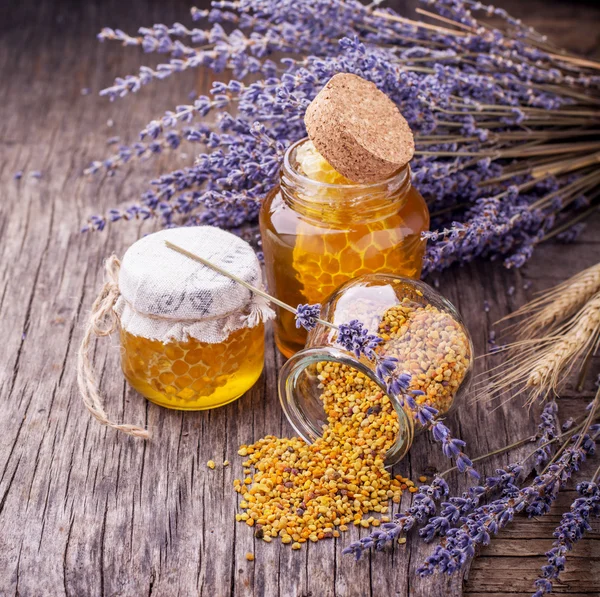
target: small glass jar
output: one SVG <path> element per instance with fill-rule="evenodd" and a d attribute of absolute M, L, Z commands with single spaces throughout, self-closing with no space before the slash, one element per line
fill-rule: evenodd
<path fill-rule="evenodd" d="M 423 395 L 417 397 L 417 403 L 430 405 L 439 411 L 439 417 L 452 411 L 468 388 L 473 364 L 473 349 L 470 336 L 454 306 L 429 286 L 421 282 L 386 274 L 371 274 L 349 281 L 337 290 L 323 305 L 321 319 L 337 325 L 357 319 L 363 323 L 371 333 L 377 333 L 385 340 L 376 350 L 378 355 L 398 358 L 397 371 L 411 373 L 410 389 L 423 391 Z M 363 357 L 359 358 L 335 344 L 336 330 L 318 323 L 308 335 L 306 348 L 293 355 L 283 366 L 279 380 L 279 395 L 284 412 L 296 432 L 310 444 L 322 435 L 322 429 L 327 422 L 321 399 L 322 387 L 318 371 L 327 363 L 339 363 L 360 372 L 377 385 L 393 404 L 399 423 L 399 432 L 395 443 L 386 456 L 386 466 L 390 466 L 402 459 L 412 444 L 414 433 L 422 430 L 413 412 L 404 407 L 398 397 L 390 393 L 376 376 L 374 362 Z"/>
<path fill-rule="evenodd" d="M 114 307 L 119 323 L 123 372 L 130 385 L 149 400 L 164 407 L 182 410 L 204 410 L 224 405 L 237 399 L 253 386 L 262 373 L 264 362 L 264 321 L 274 314 L 263 300 L 232 280 L 166 246 L 165 240 L 209 260 L 258 288 L 262 285 L 260 264 L 250 245 L 235 235 L 219 229 L 206 226 L 169 229 L 141 238 L 127 251 L 120 266 L 118 296 Z"/>
<path fill-rule="evenodd" d="M 300 173 L 296 157 L 297 149 L 308 140 L 304 138 L 287 150 L 282 168 L 280 185 L 264 201 L 259 216 L 269 291 L 282 301 L 294 306 L 300 303 L 320 303 L 347 280 L 369 273 L 388 272 L 416 279 L 420 277 L 425 246 L 420 234 L 429 228 L 428 208 L 420 193 L 411 185 L 409 165 L 403 168 L 387 180 L 368 184 L 329 184 L 313 180 Z M 278 308 L 275 326 L 275 337 L 278 348 L 287 357 L 304 347 L 307 332 L 296 327 L 293 314 Z"/>
<path fill-rule="evenodd" d="M 224 405 L 237 399 L 253 386 L 262 373 L 264 362 L 264 325 L 260 323 L 252 328 L 242 328 L 231 333 L 224 341 L 212 344 L 191 339 L 183 342 L 175 341 L 165 343 L 131 334 L 120 328 L 121 341 L 122 369 L 126 379 L 132 387 L 149 400 L 164 407 L 183 410 L 204 410 Z"/>

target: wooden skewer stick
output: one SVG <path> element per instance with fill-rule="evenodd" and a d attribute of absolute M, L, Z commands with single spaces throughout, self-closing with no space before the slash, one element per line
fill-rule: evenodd
<path fill-rule="evenodd" d="M 198 262 L 243 286 L 252 292 L 264 298 L 286 310 L 296 315 L 298 310 L 263 291 L 253 286 L 247 282 L 216 265 L 206 259 L 179 246 L 165 239 L 165 245 L 169 248 L 189 258 Z M 338 330 L 339 328 L 335 325 L 319 318 L 315 318 L 316 321 L 332 329 Z"/>

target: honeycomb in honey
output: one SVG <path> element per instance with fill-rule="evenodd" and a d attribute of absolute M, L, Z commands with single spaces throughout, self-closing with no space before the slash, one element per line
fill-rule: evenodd
<path fill-rule="evenodd" d="M 413 233 L 395 210 L 390 213 L 389 206 L 390 201 L 382 201 L 379 218 L 375 212 L 366 222 L 356 221 L 357 206 L 350 202 L 347 207 L 343 205 L 343 190 L 325 187 L 317 190 L 321 200 L 329 198 L 336 203 L 336 226 L 326 227 L 315 235 L 311 222 L 300 222 L 297 229 L 297 237 L 293 252 L 293 266 L 298 280 L 301 284 L 303 295 L 308 302 L 320 302 L 347 280 L 365 274 L 381 272 L 391 272 L 410 277 L 419 277 L 424 244 L 417 238 L 407 239 Z M 341 175 L 320 155 L 311 141 L 307 141 L 298 147 L 296 155 L 299 170 L 306 176 L 319 182 L 342 185 L 356 184 Z"/>
<path fill-rule="evenodd" d="M 328 184 L 351 185 L 354 183 L 335 170 L 317 150 L 312 141 L 309 140 L 299 146 L 296 152 L 296 159 L 299 172 L 312 180 Z"/>
<path fill-rule="evenodd" d="M 121 329 L 122 369 L 131 386 L 151 401 L 165 407 L 184 410 L 201 410 L 220 406 L 238 398 L 252 386 L 261 374 L 264 362 L 264 325 L 260 324 L 252 328 L 242 328 L 231 333 L 227 339 L 220 343 L 206 343 L 191 339 L 185 342 L 164 343 L 133 335 Z"/>
<path fill-rule="evenodd" d="M 313 180 L 316 184 L 296 183 L 293 178 L 286 188 L 281 187 L 266 199 L 261 210 L 261 231 L 269 287 L 276 297 L 290 305 L 302 303 L 321 303 L 344 282 L 364 274 L 377 273 L 391 273 L 410 278 L 419 278 L 425 245 L 420 233 L 428 228 L 429 218 L 427 207 L 419 192 L 400 176 L 394 188 L 386 184 L 358 185 L 342 176 L 321 156 L 310 141 L 304 141 L 295 150 L 295 168 L 297 172 Z M 296 328 L 293 314 L 278 308 L 275 329 L 277 346 L 287 358 L 303 347 L 306 337 L 305 330 Z"/>

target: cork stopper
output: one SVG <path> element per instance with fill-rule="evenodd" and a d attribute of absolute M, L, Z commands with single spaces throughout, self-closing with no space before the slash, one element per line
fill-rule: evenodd
<path fill-rule="evenodd" d="M 334 75 L 309 105 L 304 119 L 308 135 L 321 155 L 342 175 L 356 183 L 371 183 L 386 179 L 408 163 L 414 155 L 414 140 L 410 127 L 393 102 L 372 83 L 352 74 L 342 73 Z"/>

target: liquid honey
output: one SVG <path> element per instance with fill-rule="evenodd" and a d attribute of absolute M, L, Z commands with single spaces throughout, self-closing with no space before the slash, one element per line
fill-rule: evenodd
<path fill-rule="evenodd" d="M 251 387 L 261 375 L 264 362 L 264 327 L 262 323 L 252 328 L 242 328 L 231 333 L 225 341 L 220 343 L 206 343 L 191 339 L 185 342 L 164 343 L 133 335 L 121 329 L 122 368 L 125 376 L 131 386 L 151 401 L 167 408 L 183 410 L 204 410 L 224 405 L 237 399 Z"/>
<path fill-rule="evenodd" d="M 292 147 L 291 157 L 283 166 L 282 183 L 264 202 L 261 212 L 261 232 L 269 290 L 279 299 L 293 306 L 303 303 L 321 303 L 337 288 L 349 279 L 368 273 L 389 273 L 415 279 L 420 277 L 425 244 L 420 234 L 429 227 L 429 214 L 424 199 L 410 183 L 410 171 L 398 173 L 397 182 L 391 179 L 380 185 L 355 185 L 344 179 L 334 171 L 311 163 L 311 180 L 297 171 Z M 278 348 L 287 358 L 304 347 L 306 330 L 296 328 L 293 314 L 279 308 L 275 325 L 275 337 Z M 334 184 L 326 183 L 332 179 L 336 180 Z"/>

